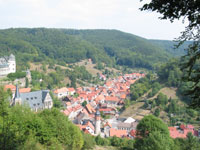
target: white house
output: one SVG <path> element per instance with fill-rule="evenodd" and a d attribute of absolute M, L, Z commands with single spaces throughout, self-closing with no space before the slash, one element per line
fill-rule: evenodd
<path fill-rule="evenodd" d="M 60 99 L 65 97 L 68 96 L 74 95 L 75 91 L 75 89 L 74 88 L 70 88 L 62 87 L 64 88 L 57 89 L 53 91 L 54 95 Z"/>
<path fill-rule="evenodd" d="M 12 53 L 10 56 L 5 56 L 0 58 L 0 76 L 5 76 L 9 74 L 10 73 L 15 73 L 16 71 L 16 64 L 15 57 Z"/>
<path fill-rule="evenodd" d="M 54 95 L 58 98 L 60 99 L 61 98 L 65 97 L 69 95 L 69 92 L 67 88 L 66 87 L 62 87 L 64 88 L 57 89 L 53 91 Z"/>

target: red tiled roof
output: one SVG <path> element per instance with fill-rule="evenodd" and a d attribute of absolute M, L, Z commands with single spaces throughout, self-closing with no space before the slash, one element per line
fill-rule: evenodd
<path fill-rule="evenodd" d="M 99 110 L 100 112 L 103 111 L 112 111 L 112 108 L 100 108 Z"/>
<path fill-rule="evenodd" d="M 186 129 L 186 126 L 183 124 L 181 124 L 180 127 L 182 130 Z"/>
<path fill-rule="evenodd" d="M 130 132 L 130 134 L 132 137 L 136 137 L 136 130 L 132 129 Z"/>
<path fill-rule="evenodd" d="M 4 88 L 5 90 L 12 89 L 10 90 L 14 92 L 16 90 L 16 86 L 9 84 L 11 85 L 5 85 Z M 31 88 L 20 88 L 19 91 L 21 93 L 27 93 L 31 91 Z"/>
<path fill-rule="evenodd" d="M 122 94 L 120 97 L 121 99 L 125 99 L 126 98 L 126 94 Z"/>
<path fill-rule="evenodd" d="M 87 103 L 86 108 L 91 115 L 93 113 L 96 112 L 94 108 L 89 104 L 88 105 Z"/>
<path fill-rule="evenodd" d="M 105 99 L 107 101 L 113 101 L 118 102 L 120 100 L 116 97 L 106 96 Z"/>
<path fill-rule="evenodd" d="M 20 91 L 18 92 L 22 93 L 26 93 L 31 92 L 31 88 L 22 88 L 18 90 Z"/>
<path fill-rule="evenodd" d="M 66 92 L 69 90 L 65 87 L 62 88 L 54 90 L 55 95 L 56 94 Z"/>
<path fill-rule="evenodd" d="M 106 125 L 105 123 L 104 127 L 109 126 L 111 129 L 112 125 L 108 122 L 106 122 Z"/>
<path fill-rule="evenodd" d="M 94 131 L 95 130 L 93 124 L 89 121 L 85 124 L 88 126 Z"/>
<path fill-rule="evenodd" d="M 170 134 L 171 137 L 174 138 L 186 138 L 188 133 L 191 132 L 194 136 L 195 132 L 194 131 L 189 129 L 185 129 L 182 131 L 177 130 L 175 127 L 168 127 Z M 181 128 L 184 128 L 186 126 L 182 125 Z"/>
<path fill-rule="evenodd" d="M 168 127 L 169 131 L 176 131 L 177 130 L 176 127 Z"/>
<path fill-rule="evenodd" d="M 16 86 L 9 84 L 10 85 L 5 85 L 4 88 L 6 90 L 11 89 L 11 91 L 15 91 L 16 87 Z"/>
<path fill-rule="evenodd" d="M 190 129 L 194 129 L 194 126 L 189 124 L 188 126 L 187 124 L 187 128 Z"/>
<path fill-rule="evenodd" d="M 119 137 L 127 136 L 127 131 L 125 130 L 119 130 L 112 128 L 110 130 L 110 136 L 114 136 Z"/>
<path fill-rule="evenodd" d="M 73 88 L 67 88 L 69 92 L 74 92 L 76 90 Z"/>

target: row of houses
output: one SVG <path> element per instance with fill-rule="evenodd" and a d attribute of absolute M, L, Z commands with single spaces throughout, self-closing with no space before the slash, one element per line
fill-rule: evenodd
<path fill-rule="evenodd" d="M 200 130 L 195 130 L 193 125 L 188 124 L 188 125 L 181 124 L 180 126 L 170 127 L 168 127 L 170 134 L 171 137 L 174 138 L 187 138 L 187 134 L 190 133 L 188 132 L 193 133 L 191 134 L 197 137 L 200 137 Z"/>
<path fill-rule="evenodd" d="M 69 118 L 73 120 L 80 111 L 82 109 L 83 111 L 84 107 L 80 108 L 83 102 L 87 103 L 86 109 L 88 110 L 89 105 L 95 109 L 98 104 L 100 107 L 100 112 L 101 112 L 106 115 L 115 115 L 117 112 L 116 107 L 122 107 L 124 103 L 124 99 L 126 99 L 126 97 L 130 95 L 130 85 L 134 83 L 137 80 L 145 76 L 144 74 L 134 73 L 131 74 L 127 74 L 123 76 L 120 76 L 116 78 L 107 80 L 103 86 L 89 87 L 80 87 L 76 89 L 72 88 L 68 88 L 64 87 L 59 89 L 55 89 L 53 92 L 55 96 L 56 96 L 60 99 L 62 99 L 63 103 L 66 108 L 66 110 L 64 110 L 65 114 L 68 115 Z M 73 95 L 76 93 L 76 96 Z"/>
<path fill-rule="evenodd" d="M 126 74 L 126 75 L 113 79 L 106 81 L 103 86 L 89 87 L 81 87 L 76 89 L 72 88 L 68 88 L 64 87 L 53 91 L 54 95 L 63 100 L 66 110 L 65 108 L 62 112 L 71 119 L 73 123 L 77 125 L 81 130 L 92 135 L 100 135 L 103 137 L 118 136 L 116 137 L 136 138 L 136 129 L 138 122 L 134 119 L 130 117 L 128 118 L 119 118 L 117 112 L 118 114 L 116 107 L 120 107 L 124 105 L 124 100 L 129 93 L 130 84 L 134 83 L 137 80 L 145 76 L 142 74 Z M 31 88 L 18 88 L 18 86 L 10 85 L 4 85 L 5 90 L 10 89 L 13 94 L 11 105 L 21 104 L 30 106 L 31 109 L 36 112 L 45 109 L 51 109 L 53 106 L 53 102 L 48 90 L 44 90 L 36 91 L 31 92 Z M 194 129 L 193 125 L 181 125 L 178 127 L 169 127 L 170 136 L 173 138 L 186 138 L 188 133 L 191 132 L 195 136 L 200 136 L 200 131 Z M 107 115 L 112 116 L 111 118 L 106 120 L 100 117 L 102 115 Z M 82 104 L 86 101 L 85 105 Z"/>
<path fill-rule="evenodd" d="M 129 122 L 124 122 L 126 118 L 123 120 L 118 118 L 118 114 L 117 107 L 121 108 L 124 104 L 126 97 L 130 95 L 130 85 L 134 83 L 137 80 L 145 76 L 144 74 L 135 73 L 131 74 L 127 74 L 123 76 L 120 76 L 116 78 L 107 80 L 103 86 L 87 87 L 80 87 L 76 89 L 73 89 L 73 93 L 69 94 L 69 89 L 65 87 L 58 89 L 54 90 L 53 94 L 62 100 L 66 108 L 62 112 L 71 119 L 73 123 L 77 125 L 80 129 L 87 133 L 94 135 L 98 135 L 99 134 L 103 137 L 115 136 L 122 137 L 131 137 L 131 133 L 135 130 L 138 122 L 133 119 L 129 118 Z M 112 120 L 104 122 L 106 121 L 101 117 L 102 115 L 106 116 L 107 115 L 111 116 L 111 118 L 116 118 L 115 121 Z M 74 95 L 76 92 L 76 96 Z"/>

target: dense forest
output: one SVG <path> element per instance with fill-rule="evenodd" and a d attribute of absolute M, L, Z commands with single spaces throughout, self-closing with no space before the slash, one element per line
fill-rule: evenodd
<path fill-rule="evenodd" d="M 77 62 L 81 60 L 91 58 L 94 63 L 101 62 L 105 63 L 109 66 L 113 67 L 116 65 L 125 65 L 123 66 L 142 68 L 152 69 L 156 63 L 165 62 L 173 56 L 172 50 L 170 46 L 170 51 L 156 44 L 149 40 L 130 34 L 115 30 L 81 30 L 59 29 L 33 28 L 34 29 L 20 28 L 12 29 L 0 30 L 0 51 L 1 55 L 8 55 L 10 52 L 17 56 L 18 69 L 24 68 L 28 67 L 26 62 L 49 62 L 64 65 L 67 63 L 72 63 Z"/>
<path fill-rule="evenodd" d="M 186 54 L 186 50 L 188 47 L 192 42 L 193 41 L 187 41 L 183 43 L 183 44 L 178 47 L 177 47 L 179 43 L 180 42 L 165 40 L 148 40 L 153 44 L 155 44 L 161 48 L 165 50 L 174 56 L 179 57 L 177 56 L 182 56 Z"/>

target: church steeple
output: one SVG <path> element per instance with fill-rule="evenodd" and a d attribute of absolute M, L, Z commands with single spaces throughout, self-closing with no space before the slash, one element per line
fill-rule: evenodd
<path fill-rule="evenodd" d="M 20 95 L 18 85 L 16 85 L 15 98 L 20 98 Z"/>
<path fill-rule="evenodd" d="M 98 135 L 100 134 L 101 130 L 100 129 L 101 121 L 101 117 L 99 109 L 99 106 L 97 106 L 95 116 L 95 134 Z"/>
<path fill-rule="evenodd" d="M 16 87 L 15 96 L 13 100 L 13 105 L 19 104 L 20 106 L 22 102 L 21 103 L 22 100 L 20 96 L 20 94 L 19 89 L 17 84 Z"/>

